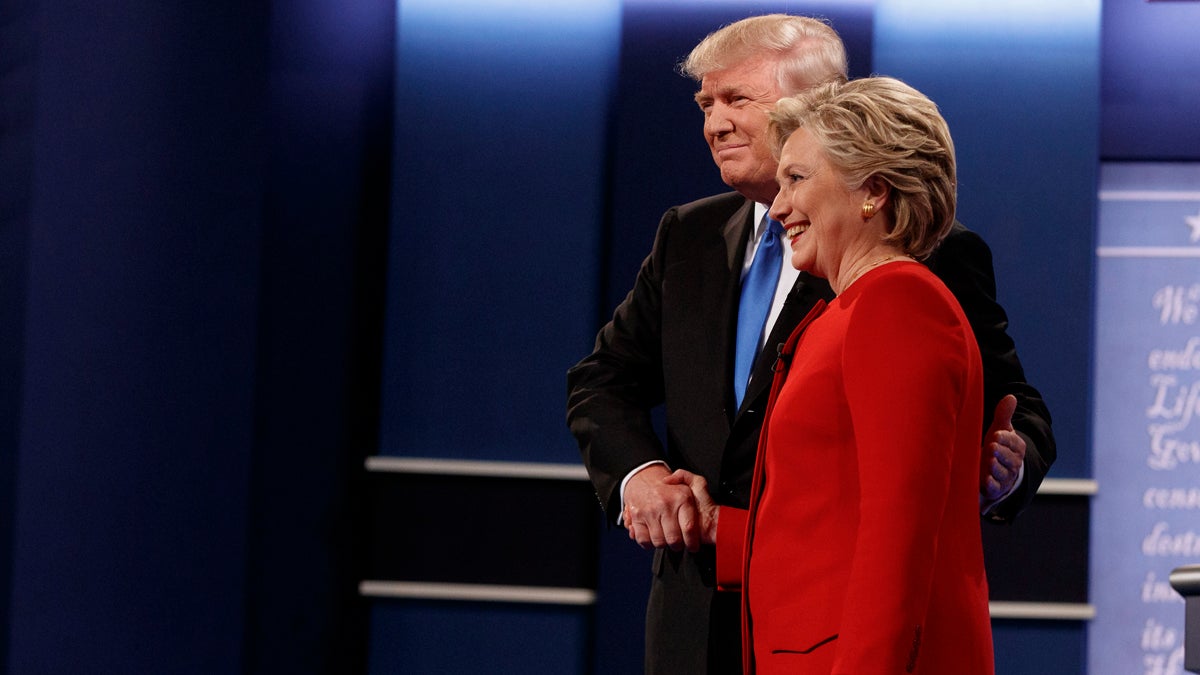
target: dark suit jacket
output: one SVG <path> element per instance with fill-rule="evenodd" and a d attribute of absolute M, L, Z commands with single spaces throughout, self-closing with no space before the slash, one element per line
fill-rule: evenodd
<path fill-rule="evenodd" d="M 732 386 L 733 350 L 742 265 L 754 210 L 752 202 L 732 191 L 673 208 L 663 216 L 652 250 L 641 266 L 634 286 L 597 337 L 594 351 L 568 371 L 568 424 L 576 438 L 598 498 L 611 523 L 621 512 L 619 485 L 633 468 L 657 458 L 705 477 L 717 503 L 748 508 L 755 455 L 776 350 L 817 300 L 833 295 L 826 281 L 801 273 L 757 361 L 740 410 L 735 410 Z M 1020 489 L 996 510 L 997 519 L 1012 518 L 1031 500 L 1055 455 L 1049 414 L 1037 391 L 1026 383 L 1011 337 L 1006 334 L 1007 316 L 995 300 L 995 284 L 989 248 L 978 236 L 958 224 L 928 263 L 960 301 L 978 339 L 985 372 L 985 420 L 1004 393 L 1015 393 L 1019 402 L 1013 425 L 1026 439 L 1025 479 Z M 741 669 L 739 599 L 735 593 L 715 593 L 715 563 L 711 546 L 696 554 L 656 552 L 646 631 L 647 673 L 736 673 Z M 665 403 L 666 449 L 654 429 L 650 411 Z"/>

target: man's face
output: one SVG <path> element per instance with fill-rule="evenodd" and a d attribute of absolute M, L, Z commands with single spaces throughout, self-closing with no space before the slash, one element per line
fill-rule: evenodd
<path fill-rule="evenodd" d="M 767 140 L 768 114 L 782 95 L 775 80 L 775 64 L 767 59 L 753 58 L 728 68 L 711 72 L 704 76 L 695 98 L 704 115 L 704 135 L 724 182 L 748 198 L 761 203 L 771 204 L 777 190 L 775 177 L 776 165 Z"/>

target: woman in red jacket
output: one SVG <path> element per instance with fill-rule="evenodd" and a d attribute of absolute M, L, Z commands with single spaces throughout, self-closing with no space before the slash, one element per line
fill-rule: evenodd
<path fill-rule="evenodd" d="M 829 84 L 779 102 L 772 117 L 780 190 L 770 213 L 789 233 L 793 266 L 828 279 L 838 296 L 826 307 L 817 309 L 797 328 L 781 352 L 760 445 L 749 511 L 714 506 L 700 477 L 680 471 L 673 480 L 690 484 L 700 504 L 705 542 L 717 545 L 719 583 L 743 591 L 743 649 L 746 673 L 989 675 L 993 667 L 987 588 L 980 537 L 978 497 L 983 402 L 980 357 L 972 331 L 953 295 L 919 260 L 929 255 L 953 224 L 956 198 L 954 149 L 948 129 L 934 104 L 913 88 L 887 77 Z"/>

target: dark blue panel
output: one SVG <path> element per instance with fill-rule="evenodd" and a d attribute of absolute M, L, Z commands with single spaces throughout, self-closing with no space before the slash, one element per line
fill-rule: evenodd
<path fill-rule="evenodd" d="M 596 587 L 596 532 L 602 520 L 590 482 L 579 480 L 548 480 L 390 472 L 371 472 L 365 486 L 370 496 L 369 556 L 363 568 L 365 579 L 444 583 L 592 589 Z M 463 542 L 469 542 L 473 550 L 487 551 L 487 564 L 481 564 L 477 556 L 463 555 Z"/>
<path fill-rule="evenodd" d="M 39 10 L 38 78 L 24 363 L 24 380 L 11 615 L 10 673 L 147 672 L 238 673 L 241 662 L 248 460 L 253 432 L 253 383 L 259 252 L 260 145 L 254 120 L 260 119 L 265 33 L 265 6 L 252 3 L 200 4 L 190 11 L 151 2 L 117 1 L 101 5 L 41 3 Z"/>
<path fill-rule="evenodd" d="M 995 673 L 1005 675 L 1084 675 L 1086 671 L 1086 623 L 1074 621 L 1036 621 L 994 620 L 992 624 L 995 656 Z"/>
<path fill-rule="evenodd" d="M 587 608 L 492 603 L 376 600 L 373 604 L 369 673 L 380 675 L 399 673 L 487 673 L 495 675 L 541 673 L 568 675 L 586 673 L 590 623 Z"/>
<path fill-rule="evenodd" d="M 35 7 L 32 2 L 9 2 L 0 7 L 0 102 L 0 167 L 0 247 L 0 627 L 0 673 L 8 660 L 8 653 L 13 534 L 17 507 L 16 478 L 21 418 L 28 255 L 34 164 L 35 95 L 37 74 L 36 55 Z"/>
<path fill-rule="evenodd" d="M 1143 0 L 1104 0 L 1103 8 L 1102 83 L 1102 157 L 1114 160 L 1152 159 L 1200 160 L 1200 47 L 1196 32 L 1200 26 L 1200 2 L 1147 2 Z"/>
<path fill-rule="evenodd" d="M 393 52 L 395 0 L 296 0 L 272 5 L 266 138 L 269 145 L 264 203 L 262 275 L 255 410 L 256 440 L 251 474 L 247 580 L 245 673 L 292 675 L 364 672 L 366 660 L 366 606 L 357 595 L 364 524 L 362 462 L 375 444 L 378 424 L 379 343 L 383 310 L 384 266 L 390 196 Z"/>
<path fill-rule="evenodd" d="M 564 423 L 565 372 L 591 341 L 604 166 L 602 135 L 616 53 L 617 3 L 581 7 L 471 3 L 470 11 L 427 0 L 401 3 L 397 52 L 394 213 L 390 253 L 380 451 L 385 454 L 572 462 L 579 458 Z"/>

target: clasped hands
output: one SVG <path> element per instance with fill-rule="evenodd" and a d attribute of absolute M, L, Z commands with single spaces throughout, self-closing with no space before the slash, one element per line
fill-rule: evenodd
<path fill-rule="evenodd" d="M 646 467 L 630 478 L 625 488 L 622 518 L 631 539 L 644 549 L 667 548 L 674 551 L 685 550 L 697 552 L 701 544 L 715 544 L 719 507 L 708 492 L 707 482 L 703 477 L 685 470 L 671 471 L 659 463 Z M 1016 405 L 1016 398 L 1008 394 L 998 404 L 983 444 L 984 460 L 981 466 L 981 503 L 992 503 L 1008 495 L 1018 479 L 1026 450 L 1026 442 L 1014 431 L 1011 421 Z"/>
<path fill-rule="evenodd" d="M 629 479 L 624 493 L 623 522 L 628 529 L 629 537 L 645 549 L 668 548 L 676 552 L 685 548 L 690 552 L 697 552 L 701 544 L 714 544 L 716 537 L 716 526 L 719 509 L 708 492 L 707 482 L 703 477 L 684 470 L 669 471 L 664 465 L 656 464 L 643 469 Z"/>

